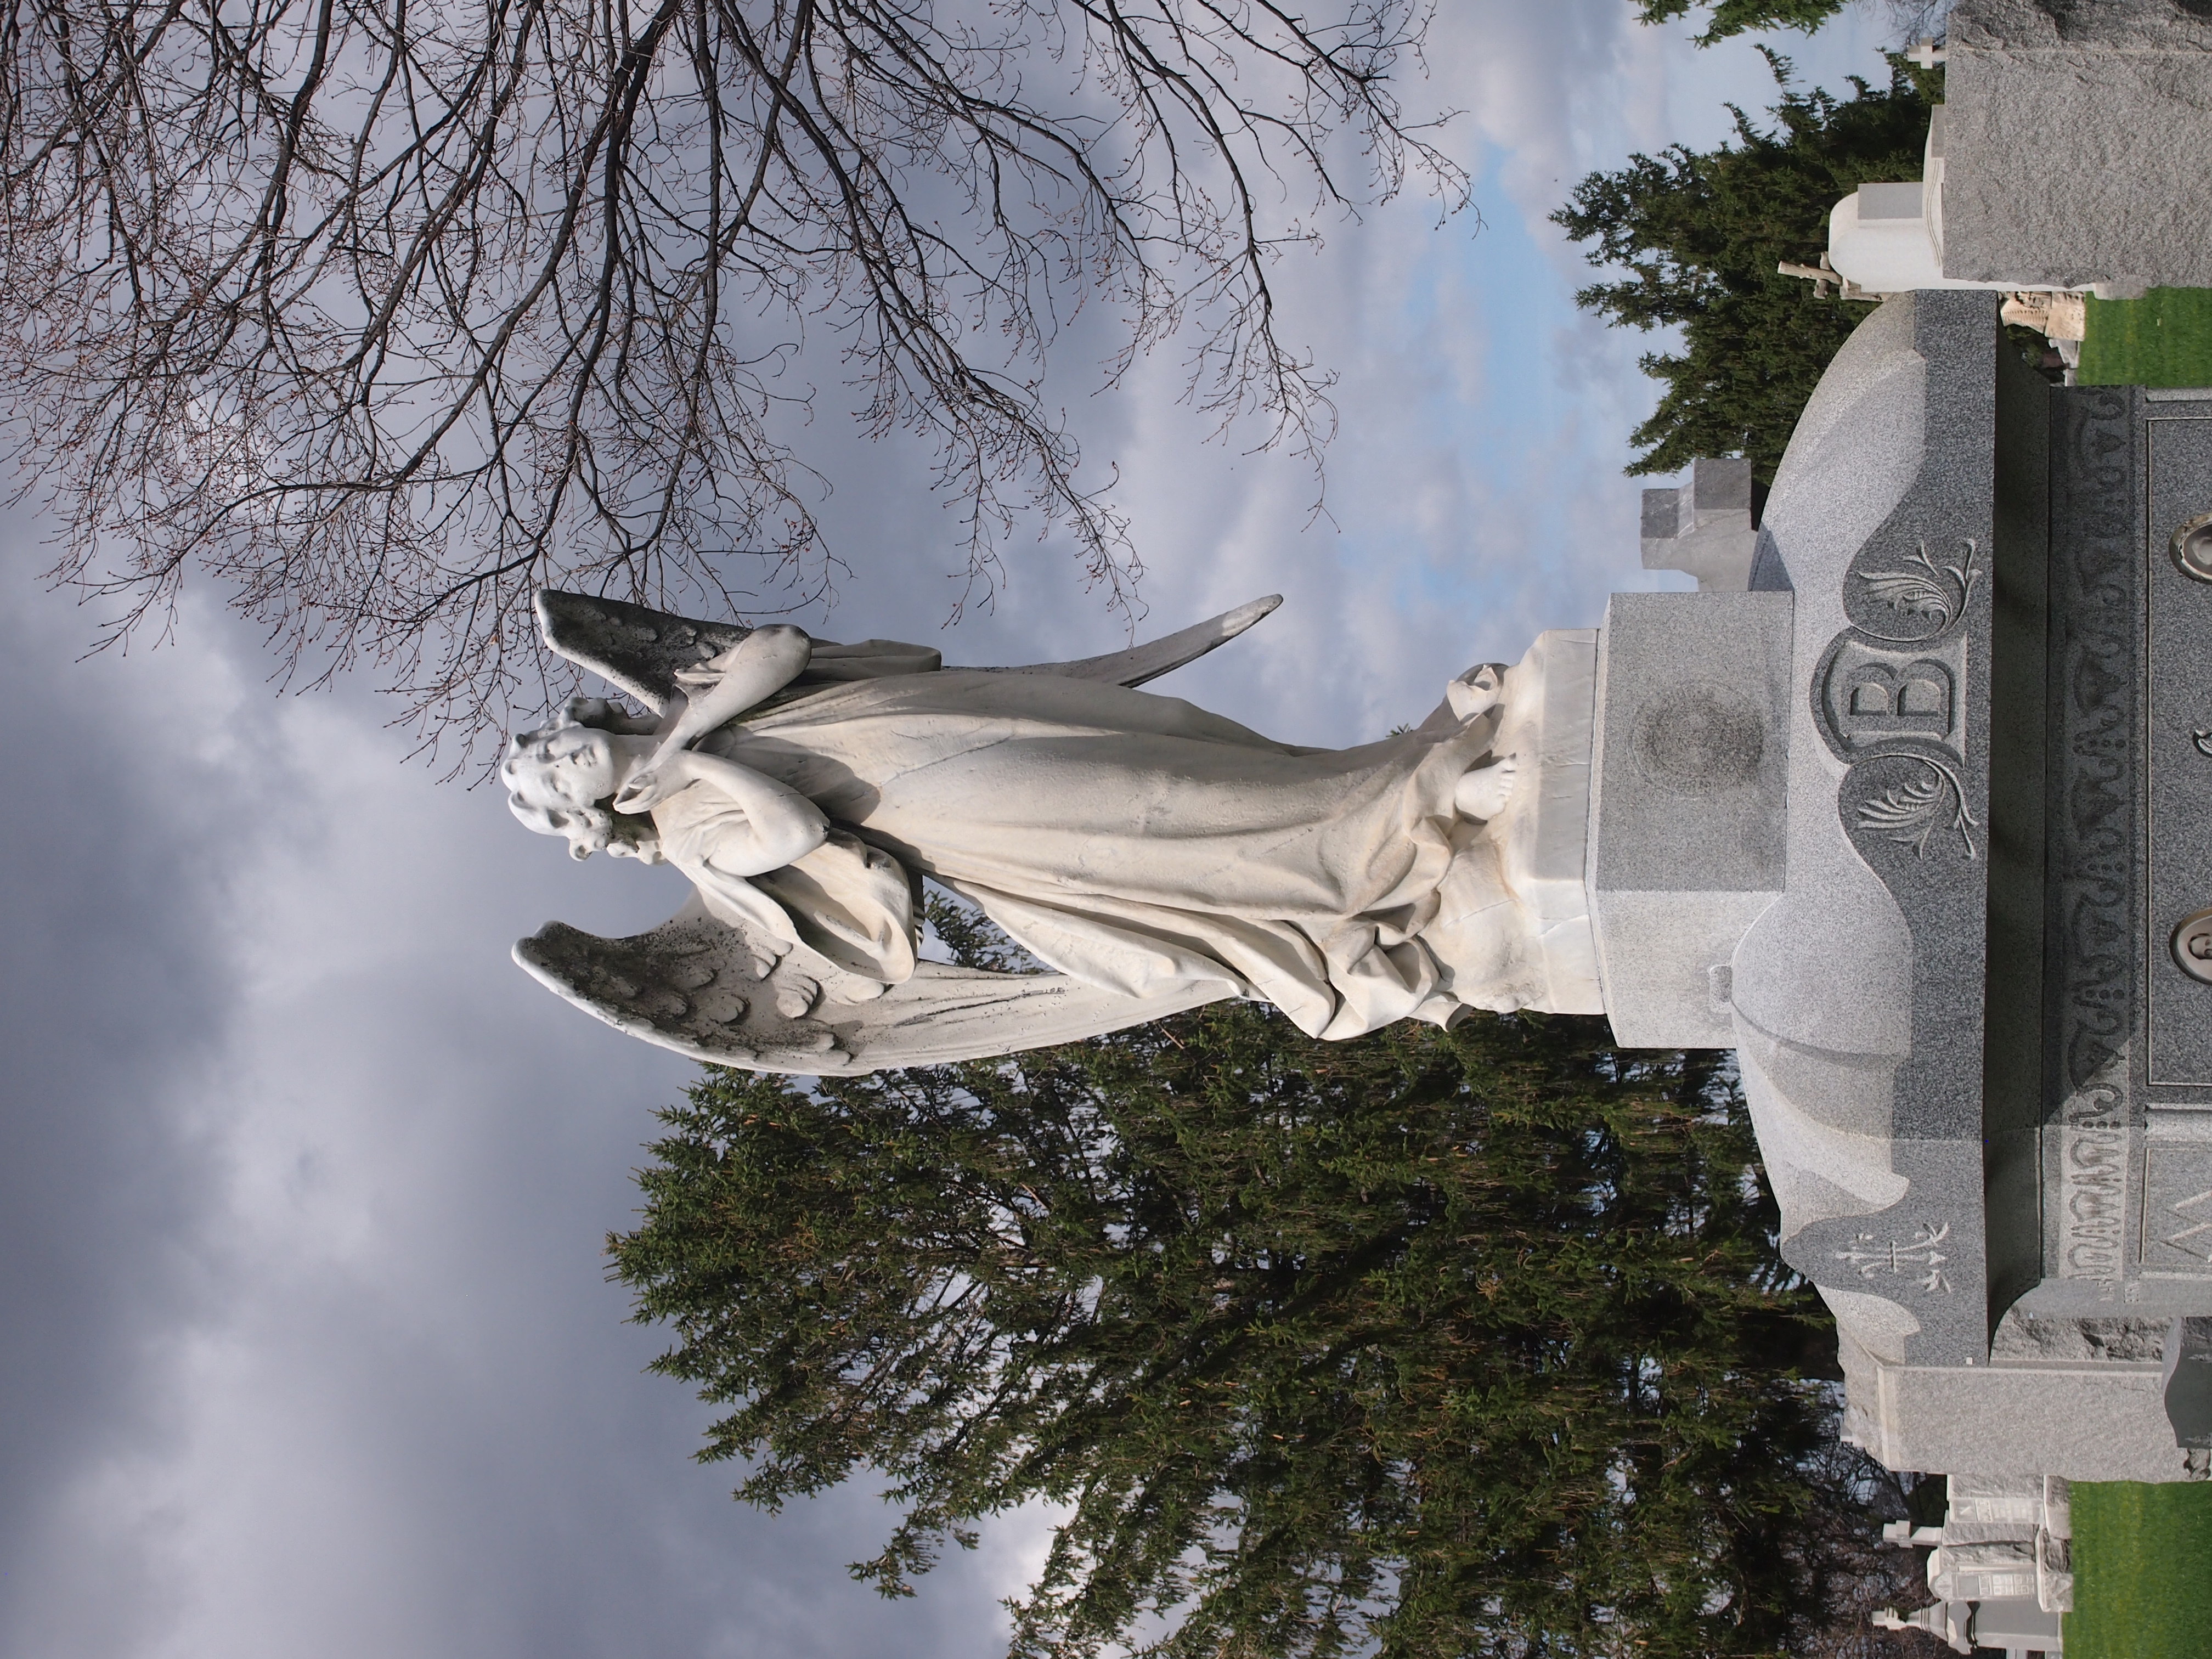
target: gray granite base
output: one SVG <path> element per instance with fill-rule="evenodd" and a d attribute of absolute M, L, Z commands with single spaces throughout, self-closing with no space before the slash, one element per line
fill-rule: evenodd
<path fill-rule="evenodd" d="M 1602 636 L 1588 883 L 1607 1008 L 1624 1043 L 1734 1047 L 1781 1217 L 1783 1255 L 1831 1304 L 1842 1334 L 1852 1433 L 1891 1467 L 2140 1480 L 2201 1477 L 2212 1444 L 2212 395 L 2049 387 L 2003 343 L 1990 295 L 1948 290 L 1892 298 L 1845 345 L 1800 422 L 1759 526 L 1751 592 L 1617 596 Z M 2203 520 L 2203 546 L 2178 557 L 2174 536 Z M 2179 945 L 2197 928 L 2206 961 Z"/>

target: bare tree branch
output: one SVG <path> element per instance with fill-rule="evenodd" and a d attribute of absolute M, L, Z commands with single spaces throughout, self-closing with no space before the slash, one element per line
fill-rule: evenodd
<path fill-rule="evenodd" d="M 0 10 L 0 351 L 16 391 L 4 430 L 26 495 L 49 501 L 65 526 L 54 577 L 122 600 L 111 639 L 168 608 L 188 572 L 212 576 L 310 678 L 370 665 L 402 692 L 425 740 L 474 738 L 539 678 L 527 596 L 549 581 L 653 602 L 737 605 L 736 585 L 799 603 L 828 589 L 836 566 L 806 505 L 815 483 L 782 434 L 815 392 L 787 375 L 811 327 L 835 342 L 867 433 L 917 432 L 935 447 L 939 485 L 963 499 L 970 585 L 990 586 L 1000 543 L 1020 515 L 1039 512 L 1072 532 L 1088 578 L 1126 609 L 1139 568 L 1113 507 L 1080 479 L 1077 447 L 1039 395 L 1047 353 L 1077 308 L 1104 305 L 1120 330 L 1109 384 L 1152 348 L 1187 337 L 1193 401 L 1221 423 L 1258 416 L 1270 441 L 1315 449 L 1328 434 L 1328 378 L 1279 338 L 1269 266 L 1285 242 L 1312 240 L 1309 214 L 1397 191 L 1413 172 L 1461 205 L 1467 179 L 1400 111 L 1389 79 L 1419 47 L 1425 0 L 1349 0 L 1321 21 L 1263 0 L 1018 0 L 970 7 L 908 0 L 17 0 Z"/>

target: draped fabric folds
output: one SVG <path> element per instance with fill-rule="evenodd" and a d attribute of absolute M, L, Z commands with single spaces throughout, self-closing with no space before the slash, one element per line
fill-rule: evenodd
<path fill-rule="evenodd" d="M 817 803 L 836 827 L 826 844 L 784 870 L 750 877 L 715 867 L 716 826 L 736 808 L 695 786 L 653 809 L 665 853 L 696 882 L 711 908 L 815 950 L 848 971 L 888 985 L 914 972 L 916 878 L 927 876 L 967 896 L 1037 958 L 1080 981 L 1136 997 L 1207 982 L 1273 1002 L 1310 1035 L 1348 1037 L 1410 1015 L 1444 1024 L 1467 1006 L 1514 1006 L 1515 941 L 1525 931 L 1481 827 L 1456 817 L 1454 787 L 1491 744 L 1496 716 L 1433 726 L 1347 750 L 1298 750 L 1176 698 L 1058 676 L 928 670 L 803 687 L 708 736 L 699 747 L 785 782 Z"/>

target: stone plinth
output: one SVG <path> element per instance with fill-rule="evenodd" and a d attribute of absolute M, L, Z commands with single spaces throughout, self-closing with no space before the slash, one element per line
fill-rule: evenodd
<path fill-rule="evenodd" d="M 1598 633 L 1592 629 L 1543 632 L 1508 677 L 1509 687 L 1531 687 L 1527 694 L 1510 690 L 1495 744 L 1498 752 L 1516 756 L 1522 769 L 1522 797 L 1508 816 L 1500 836 L 1500 861 L 1506 883 L 1529 917 L 1544 981 L 1544 1007 L 1559 1012 L 1603 1012 L 1584 874 L 1588 856 Z"/>
<path fill-rule="evenodd" d="M 1733 1046 L 1729 1003 L 1730 963 L 1741 936 L 1783 890 L 1791 602 L 1789 593 L 1616 594 L 1608 605 L 1598 769 L 1603 798 L 1595 816 L 1588 887 L 1599 933 L 1605 1006 L 1620 1042 L 1641 1048 Z"/>

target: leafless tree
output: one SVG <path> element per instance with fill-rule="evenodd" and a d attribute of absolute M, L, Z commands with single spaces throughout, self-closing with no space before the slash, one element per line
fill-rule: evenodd
<path fill-rule="evenodd" d="M 1327 211 L 1396 192 L 1413 173 L 1460 205 L 1467 181 L 1395 100 L 1389 76 L 1417 55 L 1427 0 L 1323 0 L 1322 18 L 1267 0 L 11 0 L 0 46 L 0 341 L 9 379 L 5 437 L 24 483 L 64 526 L 54 576 L 118 600 L 112 638 L 162 613 L 191 570 L 213 576 L 309 678 L 374 665 L 429 738 L 475 736 L 538 681 L 526 596 L 547 581 L 665 603 L 818 593 L 836 568 L 808 507 L 816 485 L 789 441 L 816 394 L 793 359 L 822 341 L 868 433 L 915 429 L 933 444 L 940 483 L 964 503 L 969 576 L 985 585 L 1014 518 L 1037 510 L 1071 530 L 1090 579 L 1125 607 L 1137 567 L 1112 506 L 1079 476 L 1076 444 L 1040 396 L 1046 351 L 1081 304 L 1105 306 L 1115 347 L 1098 371 L 1109 382 L 1152 346 L 1184 340 L 1195 403 L 1223 421 L 1259 416 L 1273 441 L 1311 446 L 1327 436 L 1326 376 L 1279 337 L 1269 263 Z"/>

